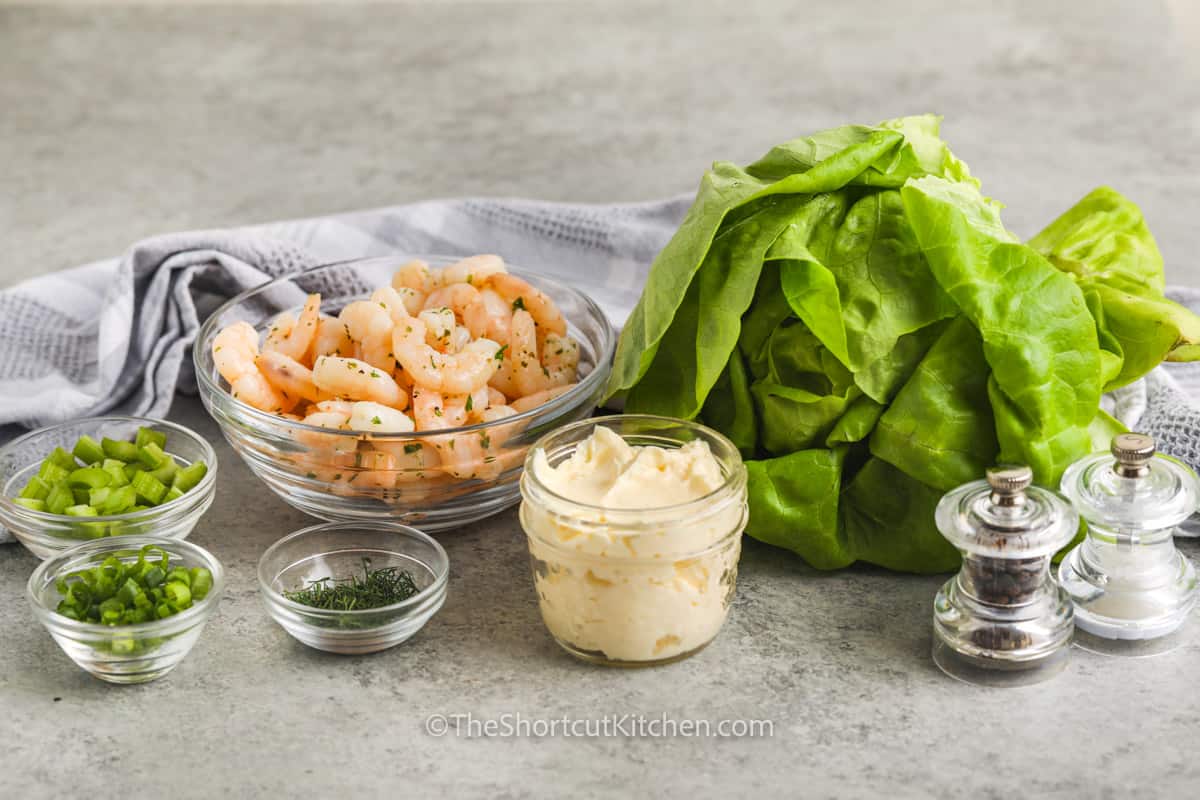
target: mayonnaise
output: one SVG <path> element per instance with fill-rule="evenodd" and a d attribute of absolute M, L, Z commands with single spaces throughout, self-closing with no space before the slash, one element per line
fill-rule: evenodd
<path fill-rule="evenodd" d="M 601 421 L 589 421 L 591 435 L 576 443 L 570 456 L 552 465 L 548 454 L 558 433 L 549 435 L 547 446 L 535 445 L 523 483 L 522 522 L 528 535 L 541 611 L 549 631 L 568 651 L 590 660 L 608 663 L 655 663 L 685 656 L 708 644 L 722 626 L 734 591 L 741 533 L 746 519 L 744 468 L 731 444 L 701 426 L 670 420 L 673 425 L 705 432 L 720 447 L 729 464 L 718 459 L 704 436 L 681 442 L 679 447 L 633 446 Z M 612 424 L 627 433 L 632 420 L 657 418 L 625 417 Z"/>

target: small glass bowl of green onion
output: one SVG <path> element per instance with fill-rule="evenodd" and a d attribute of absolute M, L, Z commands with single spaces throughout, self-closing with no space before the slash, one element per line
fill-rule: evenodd
<path fill-rule="evenodd" d="M 180 664 L 198 640 L 204 626 L 217 607 L 226 579 L 222 564 L 204 548 L 182 540 L 148 536 L 118 536 L 87 542 L 40 563 L 27 583 L 27 597 L 36 616 L 67 655 L 80 667 L 100 680 L 121 684 L 143 683 L 160 677 Z"/>
<path fill-rule="evenodd" d="M 183 426 L 150 418 L 110 416 L 73 421 L 41 429 L 19 437 L 0 450 L 0 523 L 39 558 L 46 558 L 85 541 L 109 537 L 148 535 L 184 539 L 213 501 L 218 460 L 209 442 Z"/>
<path fill-rule="evenodd" d="M 259 593 L 270 616 L 293 637 L 314 649 L 341 654 L 366 654 L 393 647 L 415 635 L 442 606 L 446 598 L 449 564 L 445 550 L 430 536 L 414 528 L 397 523 L 382 521 L 326 523 L 302 529 L 279 540 L 265 551 L 258 564 Z"/>

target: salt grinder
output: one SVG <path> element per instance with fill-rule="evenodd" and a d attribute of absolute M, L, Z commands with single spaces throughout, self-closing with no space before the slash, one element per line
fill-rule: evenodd
<path fill-rule="evenodd" d="M 1200 482 L 1190 468 L 1175 460 L 1157 453 L 1152 436 L 1128 432 L 1112 438 L 1111 452 L 1087 456 L 1066 469 L 1061 486 L 1088 525 L 1087 537 L 1060 564 L 1059 580 L 1074 602 L 1080 645 L 1088 649 L 1122 655 L 1150 655 L 1172 649 L 1177 642 L 1176 634 L 1197 601 L 1197 579 L 1194 565 L 1176 549 L 1173 538 L 1176 528 L 1195 512 L 1200 494 Z"/>
<path fill-rule="evenodd" d="M 944 584 L 935 599 L 933 659 L 945 673 L 967 682 L 995 686 L 1024 685 L 1049 679 L 1066 666 L 1073 631 L 1071 598 L 1051 579 L 1051 556 L 1070 541 L 1078 529 L 1078 514 L 1067 502 L 1053 492 L 1032 485 L 1032 470 L 1025 466 L 989 469 L 986 480 L 973 481 L 949 492 L 939 501 L 934 518 L 941 534 L 962 553 L 960 572 Z"/>

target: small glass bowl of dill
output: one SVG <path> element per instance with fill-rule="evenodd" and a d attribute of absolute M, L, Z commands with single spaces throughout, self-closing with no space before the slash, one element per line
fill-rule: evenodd
<path fill-rule="evenodd" d="M 397 523 L 376 521 L 326 523 L 306 528 L 286 536 L 267 549 L 257 565 L 261 596 L 270 616 L 298 641 L 322 651 L 345 654 L 365 654 L 389 648 L 409 639 L 441 608 L 446 596 L 449 561 L 444 549 L 432 538 L 417 529 Z"/>

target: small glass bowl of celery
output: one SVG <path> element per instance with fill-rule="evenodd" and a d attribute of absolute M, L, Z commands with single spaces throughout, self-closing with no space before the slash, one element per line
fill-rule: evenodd
<path fill-rule="evenodd" d="M 159 678 L 180 664 L 197 641 L 204 626 L 217 607 L 224 585 L 224 567 L 210 552 L 190 542 L 154 536 L 118 536 L 84 543 L 40 563 L 27 583 L 27 596 L 35 614 L 66 654 L 81 668 L 103 681 L 122 684 L 141 683 Z"/>
<path fill-rule="evenodd" d="M 264 552 L 257 567 L 261 598 L 270 616 L 294 638 L 315 649 L 338 654 L 366 654 L 393 647 L 415 635 L 444 604 L 447 590 L 449 563 L 445 550 L 430 536 L 410 526 L 382 521 L 326 523 L 302 529 L 279 540 Z M 396 593 L 399 584 L 407 585 L 408 591 Z M 317 606 L 311 604 L 317 599 L 326 600 Z"/>
<path fill-rule="evenodd" d="M 33 431 L 0 448 L 0 523 L 39 558 L 47 558 L 83 541 L 125 535 L 148 535 L 184 539 L 213 501 L 217 468 L 216 454 L 206 440 L 184 427 L 165 421 L 139 417 L 109 416 L 69 422 Z"/>

